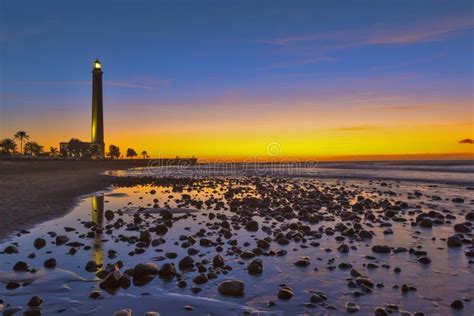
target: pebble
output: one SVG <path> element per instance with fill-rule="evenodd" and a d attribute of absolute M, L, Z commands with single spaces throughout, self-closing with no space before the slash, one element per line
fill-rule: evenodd
<path fill-rule="evenodd" d="M 250 262 L 247 267 L 248 272 L 250 275 L 254 275 L 261 274 L 263 271 L 263 264 L 261 260 L 257 259 L 255 259 Z"/>
<path fill-rule="evenodd" d="M 123 310 L 119 310 L 114 313 L 114 316 L 132 316 L 132 310 L 130 309 L 121 309 Z"/>
<path fill-rule="evenodd" d="M 245 286 L 245 285 L 242 281 L 238 280 L 227 280 L 220 283 L 218 289 L 219 293 L 230 296 L 242 296 L 244 292 Z"/>
<path fill-rule="evenodd" d="M 460 300 L 456 300 L 452 302 L 450 306 L 454 309 L 463 309 L 464 307 L 463 302 Z"/>
<path fill-rule="evenodd" d="M 289 300 L 294 294 L 291 288 L 287 287 L 284 287 L 280 288 L 277 294 L 278 298 L 282 299 L 283 300 Z"/>
<path fill-rule="evenodd" d="M 35 239 L 33 244 L 36 249 L 40 249 L 44 247 L 46 245 L 46 241 L 42 238 L 37 238 Z"/>
<path fill-rule="evenodd" d="M 36 307 L 40 306 L 43 302 L 43 299 L 41 297 L 37 296 L 33 296 L 29 301 L 27 304 L 30 307 Z"/>
<path fill-rule="evenodd" d="M 57 263 L 55 259 L 54 258 L 50 258 L 50 259 L 45 260 L 43 265 L 44 265 L 45 268 L 52 269 L 56 267 Z"/>
<path fill-rule="evenodd" d="M 376 245 L 372 247 L 372 251 L 376 253 L 386 254 L 391 252 L 391 248 L 389 246 L 385 245 Z"/>
<path fill-rule="evenodd" d="M 24 272 L 28 271 L 29 267 L 29 266 L 26 262 L 20 261 L 19 261 L 13 266 L 13 270 L 19 272 Z"/>
<path fill-rule="evenodd" d="M 356 303 L 352 302 L 347 302 L 345 305 L 346 311 L 349 313 L 354 313 L 359 311 L 360 309 L 358 305 Z"/>

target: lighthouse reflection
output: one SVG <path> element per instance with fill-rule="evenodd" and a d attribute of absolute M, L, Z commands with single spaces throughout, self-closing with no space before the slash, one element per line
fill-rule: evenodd
<path fill-rule="evenodd" d="M 104 208 L 104 195 L 98 196 L 91 196 L 91 218 L 96 227 L 94 240 L 93 241 L 93 245 L 92 260 L 96 262 L 97 265 L 103 264 L 102 233 L 103 228 Z"/>

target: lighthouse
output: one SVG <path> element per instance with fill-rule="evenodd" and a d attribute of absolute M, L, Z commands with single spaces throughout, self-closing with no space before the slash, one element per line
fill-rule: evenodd
<path fill-rule="evenodd" d="M 102 66 L 99 60 L 97 58 L 93 64 L 92 77 L 92 113 L 91 136 L 91 144 L 96 145 L 98 149 L 97 154 L 97 158 L 105 158 L 104 128 L 103 121 L 103 105 L 102 82 Z"/>

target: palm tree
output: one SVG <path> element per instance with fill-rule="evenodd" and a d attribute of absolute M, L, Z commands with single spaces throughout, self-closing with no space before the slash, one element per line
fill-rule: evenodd
<path fill-rule="evenodd" d="M 26 133 L 28 132 L 22 131 L 17 131 L 17 132 L 14 136 L 14 138 L 19 140 L 20 142 L 20 150 L 22 155 L 24 154 L 23 143 L 24 140 L 27 140 L 31 137 Z"/>
<path fill-rule="evenodd" d="M 127 157 L 129 158 L 133 158 L 133 157 L 137 156 L 137 155 L 136 151 L 132 148 L 128 148 L 126 154 Z"/>
<path fill-rule="evenodd" d="M 120 155 L 120 148 L 117 146 L 113 145 L 109 145 L 109 155 L 111 158 L 112 159 L 119 159 Z"/>
<path fill-rule="evenodd" d="M 14 154 L 16 151 L 17 145 L 13 139 L 7 138 L 0 141 L 0 148 L 2 149 L 2 153 L 9 154 Z"/>
<path fill-rule="evenodd" d="M 58 149 L 55 147 L 50 147 L 50 153 L 52 157 L 53 157 L 57 156 L 58 152 Z"/>
<path fill-rule="evenodd" d="M 26 153 L 32 156 L 40 156 L 43 151 L 43 146 L 38 144 L 37 142 L 27 142 L 26 144 L 25 142 L 25 147 L 24 149 Z"/>
<path fill-rule="evenodd" d="M 148 155 L 147 150 L 146 152 L 145 150 L 141 152 L 141 154 L 144 160 Z"/>

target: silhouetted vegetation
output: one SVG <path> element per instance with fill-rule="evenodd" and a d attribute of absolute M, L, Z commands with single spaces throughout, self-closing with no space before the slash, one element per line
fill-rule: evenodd
<path fill-rule="evenodd" d="M 149 157 L 147 151 L 146 152 L 145 150 L 141 152 L 141 155 L 143 158 L 144 159 Z"/>
<path fill-rule="evenodd" d="M 138 155 L 134 149 L 132 148 L 128 148 L 126 153 L 126 157 L 128 158 L 132 158 L 138 156 Z"/>
<path fill-rule="evenodd" d="M 7 138 L 0 141 L 0 143 L 1 153 L 5 155 L 14 155 L 16 151 L 17 145 L 14 140 L 10 138 Z"/>
<path fill-rule="evenodd" d="M 50 149 L 49 153 L 51 157 L 55 157 L 57 156 L 59 152 L 57 148 L 55 147 L 50 147 Z"/>
<path fill-rule="evenodd" d="M 109 150 L 108 157 L 109 155 L 111 159 L 119 159 L 120 157 L 120 148 L 117 146 L 113 145 L 109 145 Z"/>
<path fill-rule="evenodd" d="M 34 157 L 40 156 L 43 152 L 43 146 L 38 144 L 37 142 L 26 142 L 24 146 L 24 155 L 28 155 Z"/>
<path fill-rule="evenodd" d="M 24 140 L 29 140 L 30 136 L 24 131 L 17 131 L 17 132 L 14 136 L 14 138 L 19 140 L 20 142 L 20 151 L 22 155 L 24 154 L 24 150 L 23 143 Z"/>
<path fill-rule="evenodd" d="M 72 138 L 67 144 L 64 148 L 61 148 L 61 155 L 64 157 L 70 157 L 78 159 L 90 159 L 98 153 L 99 148 L 96 144 L 92 144 L 87 142 L 84 142 L 76 138 Z"/>

